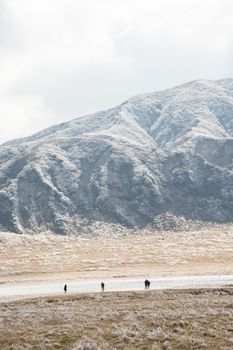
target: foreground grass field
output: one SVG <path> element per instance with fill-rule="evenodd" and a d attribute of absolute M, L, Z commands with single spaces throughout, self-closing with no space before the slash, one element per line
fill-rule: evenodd
<path fill-rule="evenodd" d="M 52 349 L 63 350 L 67 349 L 78 350 L 130 349 L 193 350 L 197 349 L 226 350 L 233 350 L 233 287 L 228 287 L 221 289 L 179 290 L 132 292 L 109 293 L 81 295 L 66 295 L 62 297 L 55 297 L 0 304 L 0 350 L 43 350 Z"/>

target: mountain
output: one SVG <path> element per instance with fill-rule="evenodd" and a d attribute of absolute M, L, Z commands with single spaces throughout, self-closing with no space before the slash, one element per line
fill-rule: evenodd
<path fill-rule="evenodd" d="M 81 226 L 98 221 L 120 224 L 124 226 L 135 228 L 155 223 L 162 216 L 171 215 L 191 220 L 214 222 L 233 222 L 233 78 L 215 81 L 198 80 L 167 90 L 137 96 L 112 109 L 77 118 L 69 122 L 54 126 L 28 137 L 10 141 L 0 146 L 0 230 L 18 233 L 28 231 L 36 232 L 47 230 L 62 234 L 77 232 Z"/>

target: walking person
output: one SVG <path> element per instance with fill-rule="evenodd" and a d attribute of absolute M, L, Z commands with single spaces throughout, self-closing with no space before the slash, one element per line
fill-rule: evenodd
<path fill-rule="evenodd" d="M 104 282 L 101 282 L 101 291 L 104 292 L 105 285 Z"/>
<path fill-rule="evenodd" d="M 149 289 L 150 287 L 150 281 L 147 279 L 144 281 L 145 289 Z"/>
<path fill-rule="evenodd" d="M 64 291 L 66 294 L 67 290 L 67 284 L 65 284 L 64 287 Z"/>

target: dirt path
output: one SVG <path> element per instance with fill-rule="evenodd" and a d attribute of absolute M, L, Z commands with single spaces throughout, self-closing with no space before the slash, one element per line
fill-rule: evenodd
<path fill-rule="evenodd" d="M 63 288 L 66 283 L 68 287 L 68 294 L 75 293 L 73 294 L 81 293 L 100 292 L 101 290 L 100 283 L 101 285 L 101 280 L 85 279 L 87 280 L 64 280 L 35 282 L 21 282 L 7 283 L 0 285 L 0 302 L 24 299 L 35 297 L 62 295 L 64 292 Z M 225 287 L 233 284 L 233 275 L 223 275 L 219 276 L 187 276 L 160 278 L 154 278 L 150 279 L 151 284 L 150 288 L 151 290 L 156 289 L 162 290 L 167 289 L 187 288 L 220 287 Z M 128 291 L 139 291 L 144 289 L 144 280 L 141 278 L 113 278 L 104 280 L 105 286 L 105 292 Z"/>

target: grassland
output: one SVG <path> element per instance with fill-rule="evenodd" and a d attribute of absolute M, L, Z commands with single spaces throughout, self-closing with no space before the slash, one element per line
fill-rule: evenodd
<path fill-rule="evenodd" d="M 44 298 L 0 304 L 0 350 L 6 350 L 69 350 L 119 349 L 188 350 L 206 349 L 217 350 L 233 350 L 233 288 L 228 287 L 223 289 L 178 290 L 156 291 L 106 293 L 78 295 L 67 295 L 60 297 Z"/>
<path fill-rule="evenodd" d="M 88 294 L 34 299 L 0 304 L 0 350 L 96 350 L 117 349 L 188 350 L 208 349 L 215 350 L 233 350 L 233 288 L 229 286 L 223 289 L 176 290 Z M 233 227 L 226 225 L 211 227 L 189 232 L 156 232 L 143 230 L 132 232 L 101 232 L 94 237 L 89 238 L 73 236 L 57 236 L 49 234 L 29 235 L 18 235 L 7 233 L 0 233 L 0 284 L 10 281 L 50 280 L 60 278 L 103 278 L 117 276 L 173 276 L 180 275 L 233 274 Z"/>
<path fill-rule="evenodd" d="M 0 282 L 30 280 L 35 280 L 69 278 L 99 278 L 129 276 L 175 276 L 180 275 L 233 274 L 233 256 L 232 252 L 233 242 L 233 225 L 216 225 L 212 227 L 190 232 L 157 232 L 142 230 L 116 233 L 113 229 L 107 232 L 99 232 L 99 236 L 88 238 L 73 236 L 59 236 L 50 234 L 28 235 L 18 235 L 7 233 L 0 233 L 0 255 L 1 259 L 0 270 Z"/>

